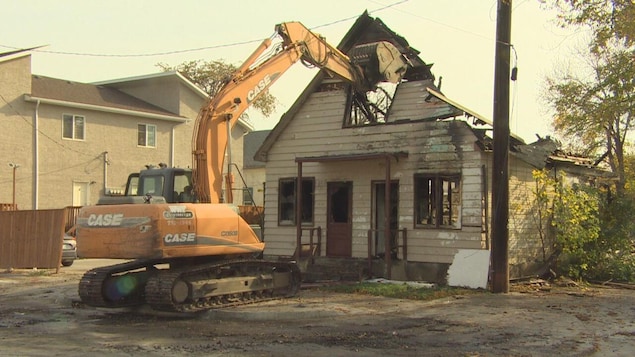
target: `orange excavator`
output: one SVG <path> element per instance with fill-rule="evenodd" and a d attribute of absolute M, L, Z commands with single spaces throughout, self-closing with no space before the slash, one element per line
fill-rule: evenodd
<path fill-rule="evenodd" d="M 88 306 L 113 308 L 146 304 L 157 310 L 179 312 L 191 312 L 292 296 L 299 290 L 301 281 L 300 270 L 295 262 L 268 261 L 261 258 L 265 245 L 259 235 L 258 227 L 250 226 L 231 203 L 231 177 L 227 178 L 223 197 L 223 165 L 231 129 L 248 106 L 271 86 L 286 70 L 299 61 L 325 70 L 330 74 L 348 82 L 361 94 L 373 89 L 382 81 L 400 82 L 407 68 L 407 60 L 390 42 L 378 42 L 356 46 L 348 57 L 297 21 L 277 25 L 274 36 L 266 39 L 199 112 L 193 135 L 193 169 L 169 168 L 163 165 L 130 175 L 124 197 L 102 197 L 97 205 L 82 207 L 77 220 L 77 245 L 79 257 L 87 258 L 127 259 L 124 263 L 92 269 L 84 274 L 79 284 L 79 297 Z M 281 39 L 278 47 L 272 46 L 275 35 Z M 192 186 L 193 192 L 186 192 Z"/>

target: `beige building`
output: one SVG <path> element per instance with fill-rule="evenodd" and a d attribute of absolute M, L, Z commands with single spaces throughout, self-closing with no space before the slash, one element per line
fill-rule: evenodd
<path fill-rule="evenodd" d="M 101 195 L 117 194 L 123 191 L 128 174 L 143 169 L 145 165 L 163 163 L 176 167 L 192 167 L 191 147 L 193 126 L 200 108 L 207 101 L 207 94 L 176 71 L 89 84 L 31 74 L 31 55 L 27 50 L 0 54 L 0 181 L 0 203 L 12 203 L 14 186 L 18 209 L 44 209 L 95 204 Z M 233 162 L 242 169 L 242 136 L 253 129 L 249 123 L 241 120 L 232 133 Z M 235 202 L 241 202 L 243 196 L 238 192 Z"/>
<path fill-rule="evenodd" d="M 315 249 L 318 263 L 322 257 L 358 262 L 357 268 L 349 265 L 335 273 L 342 275 L 353 269 L 365 270 L 370 262 L 375 275 L 402 279 L 447 282 L 453 285 L 482 286 L 487 283 L 490 255 L 492 145 L 491 134 L 492 126 L 486 119 L 444 96 L 428 65 L 418 57 L 419 52 L 380 21 L 363 14 L 338 46 L 345 53 L 355 45 L 382 40 L 391 41 L 413 62 L 401 84 L 368 94 L 365 102 L 355 98 L 348 84 L 319 73 L 269 135 L 255 157 L 266 163 L 265 226 L 266 256 L 291 256 L 297 252 L 298 243 L 307 245 L 311 231 L 319 230 L 322 234 L 321 246 Z M 545 262 L 542 252 L 552 253 L 550 241 L 542 241 L 539 236 L 534 203 L 532 169 L 564 167 L 554 156 L 555 148 L 540 142 L 528 145 L 512 134 L 509 161 L 510 189 L 510 268 L 512 276 L 520 276 L 539 269 Z M 581 176 L 593 174 L 589 168 Z"/>

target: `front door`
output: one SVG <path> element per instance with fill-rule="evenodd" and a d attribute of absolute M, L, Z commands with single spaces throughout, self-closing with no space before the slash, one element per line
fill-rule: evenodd
<path fill-rule="evenodd" d="M 396 232 L 398 228 L 398 205 L 399 207 L 398 197 L 399 187 L 398 183 L 393 181 L 390 186 L 390 204 L 386 206 L 385 199 L 385 191 L 386 187 L 385 182 L 373 183 L 374 190 L 373 194 L 374 198 L 374 213 L 373 217 L 374 223 L 374 244 L 373 251 L 375 256 L 384 256 L 385 250 L 385 218 L 386 208 L 389 207 L 390 211 L 390 217 L 389 226 L 391 234 L 391 246 L 394 250 L 396 242 Z"/>
<path fill-rule="evenodd" d="M 327 222 L 327 235 L 326 252 L 327 256 L 348 257 L 352 257 L 352 182 L 327 182 L 327 211 L 328 215 Z"/>

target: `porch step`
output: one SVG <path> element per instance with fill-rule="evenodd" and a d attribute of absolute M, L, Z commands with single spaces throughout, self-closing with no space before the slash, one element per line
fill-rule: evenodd
<path fill-rule="evenodd" d="M 313 264 L 303 257 L 299 263 L 301 268 L 304 282 L 331 281 L 360 281 L 369 277 L 368 268 L 368 263 L 366 259 L 346 258 L 320 257 L 314 257 Z"/>

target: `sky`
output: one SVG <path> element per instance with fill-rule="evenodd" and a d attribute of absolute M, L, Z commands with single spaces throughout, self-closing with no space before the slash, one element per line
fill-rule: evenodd
<path fill-rule="evenodd" d="M 191 60 L 220 60 L 239 65 L 252 53 L 262 40 L 272 35 L 276 24 L 288 21 L 299 21 L 312 30 L 324 36 L 329 43 L 337 45 L 359 16 L 366 10 L 408 41 L 410 46 L 420 51 L 419 57 L 431 66 L 435 78 L 443 77 L 441 91 L 451 99 L 491 120 L 493 116 L 493 96 L 496 17 L 496 0 L 244 0 L 227 1 L 207 0 L 0 0 L 3 16 L 0 26 L 0 52 L 37 46 L 46 46 L 32 53 L 32 74 L 87 83 L 152 74 L 161 71 L 155 64 L 164 63 L 172 66 Z M 512 63 L 518 66 L 518 80 L 510 84 L 510 130 L 528 142 L 536 141 L 536 136 L 552 135 L 551 115 L 543 100 L 544 78 L 562 67 L 580 41 L 576 33 L 558 27 L 554 22 L 555 14 L 545 9 L 542 0 L 514 0 L 512 16 Z M 288 110 L 316 72 L 298 63 L 271 87 L 271 93 L 278 98 L 277 111 L 266 119 L 254 110 L 248 112 L 256 130 L 272 129 L 282 114 Z"/>

